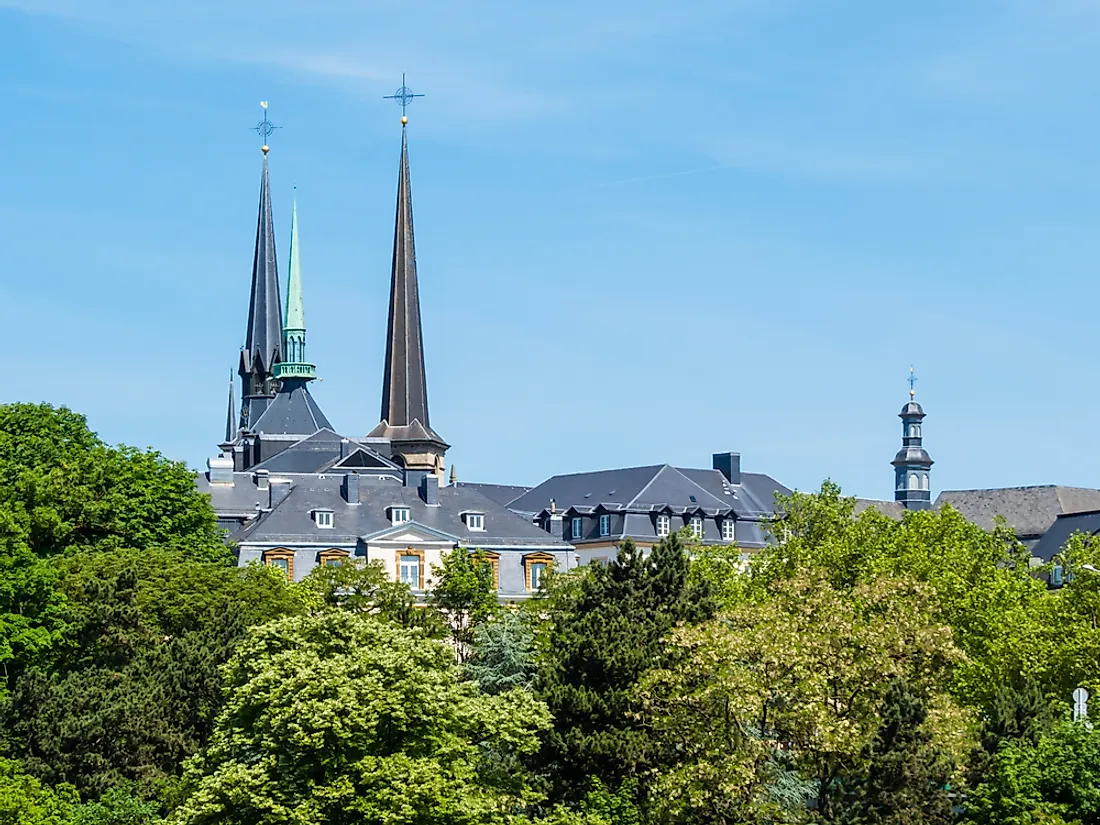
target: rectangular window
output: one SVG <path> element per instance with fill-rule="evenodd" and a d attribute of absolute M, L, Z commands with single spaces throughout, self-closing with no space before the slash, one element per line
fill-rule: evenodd
<path fill-rule="evenodd" d="M 466 516 L 466 525 L 470 531 L 484 531 L 484 515 L 480 513 L 468 513 Z"/>
<path fill-rule="evenodd" d="M 408 508 L 398 507 L 393 507 L 391 510 L 391 522 L 395 525 L 406 523 L 410 521 L 410 512 Z"/>
<path fill-rule="evenodd" d="M 599 524 L 600 530 L 600 536 L 610 536 L 610 515 L 600 515 L 600 520 Z"/>
<path fill-rule="evenodd" d="M 282 571 L 285 574 L 289 575 L 289 561 L 285 558 L 276 558 L 271 560 L 271 566 Z"/>
<path fill-rule="evenodd" d="M 325 564 L 326 567 L 339 567 L 342 563 L 342 559 L 334 557 L 326 558 Z"/>
<path fill-rule="evenodd" d="M 735 523 L 734 518 L 730 517 L 722 520 L 722 537 L 724 541 L 731 542 L 735 541 Z"/>
<path fill-rule="evenodd" d="M 690 522 L 690 528 L 695 538 L 700 540 L 703 539 L 704 531 L 704 525 L 702 517 L 693 517 Z"/>
<path fill-rule="evenodd" d="M 316 511 L 315 516 L 316 525 L 320 528 L 332 528 L 334 523 L 334 515 L 332 511 Z"/>
<path fill-rule="evenodd" d="M 656 525 L 657 535 L 659 537 L 668 537 L 670 530 L 670 516 L 662 514 L 657 517 Z"/>
<path fill-rule="evenodd" d="M 540 587 L 542 578 L 547 568 L 547 564 L 544 562 L 534 562 L 530 566 L 531 589 L 536 591 Z"/>
<path fill-rule="evenodd" d="M 583 533 L 583 519 L 580 517 L 574 517 L 571 522 L 572 530 L 572 538 L 577 539 L 582 537 Z"/>
<path fill-rule="evenodd" d="M 420 589 L 421 585 L 420 572 L 420 557 L 415 555 L 401 555 L 399 565 L 399 577 L 401 582 L 407 585 L 412 589 Z"/>

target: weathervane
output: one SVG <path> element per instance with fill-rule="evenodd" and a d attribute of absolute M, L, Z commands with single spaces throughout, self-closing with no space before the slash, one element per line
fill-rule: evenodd
<path fill-rule="evenodd" d="M 401 120 L 402 124 L 406 124 L 407 120 L 406 111 L 407 107 L 415 98 L 425 96 L 422 94 L 415 94 L 406 86 L 405 79 L 405 74 L 403 71 L 402 78 L 402 86 L 392 95 L 386 96 L 382 99 L 394 99 L 402 108 L 402 116 Z"/>
<path fill-rule="evenodd" d="M 912 399 L 915 395 L 915 384 L 917 380 L 914 369 L 911 365 L 909 372 L 908 381 L 910 388 L 910 396 Z"/>
<path fill-rule="evenodd" d="M 268 105 L 268 101 L 260 101 L 260 105 L 263 110 L 263 119 L 253 128 L 261 137 L 263 141 L 261 150 L 265 155 L 269 152 L 268 139 L 274 130 L 281 127 L 274 125 L 268 118 L 267 111 Z"/>

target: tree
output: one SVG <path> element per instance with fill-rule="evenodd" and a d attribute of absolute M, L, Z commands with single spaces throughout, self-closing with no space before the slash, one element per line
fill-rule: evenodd
<path fill-rule="evenodd" d="M 529 613 L 514 609 L 502 611 L 488 622 L 482 624 L 475 629 L 472 657 L 465 663 L 464 671 L 467 676 L 477 682 L 483 692 L 494 694 L 517 688 L 527 690 L 532 688 L 537 672 L 535 644 L 535 630 Z"/>
<path fill-rule="evenodd" d="M 946 825 L 952 821 L 952 805 L 949 791 L 952 763 L 933 743 L 931 734 L 925 728 L 927 713 L 923 700 L 911 691 L 904 678 L 894 678 L 882 702 L 881 722 L 873 740 L 865 746 L 861 760 L 867 765 L 862 771 L 841 778 L 834 820 L 853 825 Z"/>
<path fill-rule="evenodd" d="M 196 490 L 193 476 L 182 463 L 168 461 L 157 452 L 104 445 L 87 427 L 84 418 L 68 410 L 41 404 L 0 404 L 0 512 L 5 514 L 0 526 L 8 535 L 18 536 L 35 555 L 43 557 L 75 549 L 174 548 L 194 557 L 225 562 L 230 560 L 209 501 Z"/>
<path fill-rule="evenodd" d="M 78 801 L 75 790 L 70 787 L 50 788 L 34 778 L 23 773 L 17 762 L 7 759 L 0 759 L 0 825 L 69 825 L 71 815 Z"/>
<path fill-rule="evenodd" d="M 178 774 L 182 761 L 206 742 L 222 700 L 219 670 L 249 626 L 303 608 L 293 589 L 273 571 L 259 566 L 241 569 L 188 559 L 180 552 L 146 550 L 78 553 L 55 560 L 65 604 L 61 622 L 66 631 L 48 657 L 16 678 L 4 720 L 12 751 L 31 773 L 51 783 L 68 782 L 91 799 L 124 783 L 136 782 L 141 793 L 152 796 L 163 782 Z"/>
<path fill-rule="evenodd" d="M 494 569 L 483 552 L 477 551 L 471 555 L 465 548 L 456 547 L 441 557 L 442 566 L 433 566 L 434 586 L 431 591 L 430 604 L 447 630 L 458 661 L 465 662 L 470 658 L 476 630 L 499 611 Z"/>
<path fill-rule="evenodd" d="M 558 798 L 580 799 L 586 791 L 590 775 L 612 787 L 661 763 L 649 731 L 639 716 L 635 690 L 639 679 L 650 669 L 668 661 L 663 639 L 680 622 L 696 622 L 710 617 L 714 608 L 707 583 L 689 581 L 689 563 L 680 537 L 675 534 L 657 545 L 647 557 L 630 541 L 623 542 L 615 559 L 607 566 L 593 565 L 563 577 L 537 609 L 545 618 L 545 629 L 539 639 L 539 673 L 536 691 L 547 703 L 556 721 L 540 754 L 539 763 L 554 784 Z"/>
<path fill-rule="evenodd" d="M 364 564 L 352 559 L 346 559 L 337 564 L 317 566 L 300 584 L 318 608 L 341 608 L 356 612 L 368 613 L 409 628 L 417 627 L 434 636 L 443 633 L 435 614 L 417 607 L 415 599 L 408 585 L 391 579 L 380 561 L 374 561 Z"/>
<path fill-rule="evenodd" d="M 879 726 L 878 712 L 885 686 L 901 676 L 924 692 L 940 688 L 951 663 L 959 658 L 949 629 L 933 621 L 928 589 L 905 579 L 886 578 L 845 591 L 830 587 L 825 571 L 812 571 L 772 583 L 754 598 L 703 623 L 674 630 L 668 643 L 672 651 L 665 666 L 651 671 L 640 683 L 638 697 L 643 709 L 642 718 L 670 760 L 653 778 L 649 802 L 660 822 L 717 823 L 796 820 L 805 813 L 805 801 L 790 789 L 812 790 L 821 815 L 830 816 L 830 789 L 838 778 L 850 775 L 868 759 L 865 749 Z M 945 697 L 941 697 L 936 730 L 957 751 L 964 719 Z"/>
<path fill-rule="evenodd" d="M 292 821 L 300 825 L 341 825 L 361 822 L 467 824 L 505 822 L 529 797 L 523 775 L 510 763 L 495 760 L 494 753 L 527 754 L 537 746 L 537 731 L 549 724 L 547 710 L 528 693 L 513 691 L 495 696 L 481 694 L 473 683 L 463 681 L 448 645 L 366 615 L 332 610 L 318 615 L 280 619 L 254 630 L 226 668 L 227 702 L 208 748 L 187 769 L 184 800 L 171 821 L 196 825 Z"/>

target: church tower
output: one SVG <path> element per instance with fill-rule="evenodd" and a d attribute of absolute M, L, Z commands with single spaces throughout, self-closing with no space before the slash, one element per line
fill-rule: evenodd
<path fill-rule="evenodd" d="M 381 407 L 381 421 L 367 437 L 389 439 L 392 456 L 404 465 L 407 485 L 414 486 L 427 475 L 436 475 L 441 482 L 443 477 L 443 457 L 449 445 L 430 427 L 413 225 L 411 189 L 406 130 L 407 118 L 402 115 L 402 138 L 397 197 L 385 363 Z"/>
<path fill-rule="evenodd" d="M 282 314 L 279 289 L 274 231 L 268 173 L 268 147 L 266 143 L 262 147 L 263 159 L 257 227 L 245 345 L 241 352 L 238 370 L 242 388 L 240 428 L 248 431 L 267 407 L 277 388 L 275 381 L 275 367 L 282 359 Z"/>
<path fill-rule="evenodd" d="M 922 424 L 925 414 L 920 404 L 915 401 L 915 391 L 913 385 L 916 379 L 911 368 L 909 400 L 899 414 L 903 427 L 902 447 L 891 462 L 895 469 L 895 500 L 909 509 L 924 510 L 931 508 L 930 471 L 933 461 L 922 445 Z"/>

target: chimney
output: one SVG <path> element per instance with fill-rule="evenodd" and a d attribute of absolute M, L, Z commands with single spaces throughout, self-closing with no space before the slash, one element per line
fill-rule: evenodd
<path fill-rule="evenodd" d="M 258 490 L 265 491 L 269 489 L 270 483 L 270 474 L 268 470 L 257 470 L 254 475 L 256 485 Z"/>
<path fill-rule="evenodd" d="M 349 439 L 345 438 L 340 441 L 340 459 L 346 459 L 350 454 L 351 449 Z"/>
<path fill-rule="evenodd" d="M 234 465 L 233 458 L 221 455 L 216 458 L 210 458 L 207 462 L 207 471 L 208 480 L 211 485 L 228 486 L 233 486 L 234 482 Z"/>
<path fill-rule="evenodd" d="M 360 504 L 360 479 L 358 474 L 350 472 L 345 474 L 342 486 L 342 495 L 345 501 L 350 504 Z"/>
<path fill-rule="evenodd" d="M 712 467 L 720 472 L 731 485 L 739 485 L 742 483 L 740 461 L 740 454 L 736 452 L 723 452 L 713 454 L 713 460 Z"/>
<path fill-rule="evenodd" d="M 424 476 L 420 483 L 420 496 L 427 506 L 439 506 L 439 480 L 436 475 L 432 474 Z"/>
<path fill-rule="evenodd" d="M 549 509 L 552 514 L 556 512 L 556 502 L 554 498 L 550 499 Z"/>

